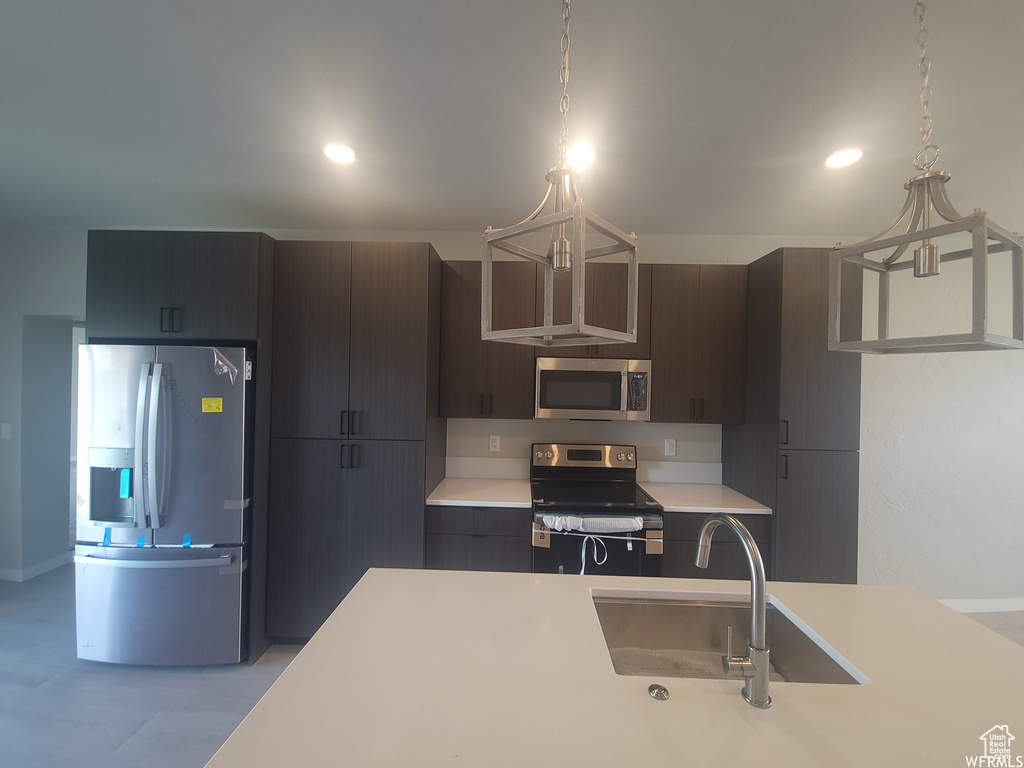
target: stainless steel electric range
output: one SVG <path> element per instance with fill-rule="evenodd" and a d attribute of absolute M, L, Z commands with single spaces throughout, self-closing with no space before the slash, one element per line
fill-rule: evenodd
<path fill-rule="evenodd" d="M 544 573 L 593 573 L 613 575 L 660 576 L 663 547 L 663 507 L 637 484 L 636 446 L 553 443 L 537 443 L 532 446 L 530 471 L 533 517 L 533 571 Z"/>

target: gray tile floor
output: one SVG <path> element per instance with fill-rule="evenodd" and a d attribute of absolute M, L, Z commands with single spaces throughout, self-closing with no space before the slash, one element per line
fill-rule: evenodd
<path fill-rule="evenodd" d="M 275 646 L 253 665 L 173 668 L 111 665 L 77 660 L 75 650 L 73 566 L 67 565 L 24 583 L 0 582 L 0 765 L 11 768 L 55 768 L 60 766 L 122 768 L 203 766 L 299 651 L 299 646 Z"/>

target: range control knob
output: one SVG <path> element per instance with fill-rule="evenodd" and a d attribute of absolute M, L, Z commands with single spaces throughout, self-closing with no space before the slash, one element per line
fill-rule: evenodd
<path fill-rule="evenodd" d="M 535 458 L 538 459 L 542 459 L 544 456 L 543 452 L 539 451 L 538 450 L 535 454 Z"/>
<path fill-rule="evenodd" d="M 634 457 L 634 456 L 632 453 L 628 453 L 626 457 L 628 461 L 633 461 Z"/>
<path fill-rule="evenodd" d="M 625 458 L 625 456 L 622 452 L 618 453 L 616 457 L 618 461 L 623 461 Z"/>
<path fill-rule="evenodd" d="M 551 451 L 546 451 L 543 457 L 549 460 L 553 458 L 553 452 Z"/>

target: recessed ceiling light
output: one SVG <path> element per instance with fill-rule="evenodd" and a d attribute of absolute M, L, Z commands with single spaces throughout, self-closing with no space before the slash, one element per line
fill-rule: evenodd
<path fill-rule="evenodd" d="M 829 156 L 825 162 L 826 166 L 835 168 L 849 165 L 858 161 L 862 155 L 862 150 L 854 148 L 844 148 L 834 152 Z"/>
<path fill-rule="evenodd" d="M 349 164 L 355 161 L 355 153 L 350 147 L 338 144 L 327 144 L 324 149 L 324 154 L 333 161 L 342 164 Z"/>
<path fill-rule="evenodd" d="M 588 165 L 594 160 L 595 154 L 593 147 L 588 144 L 579 143 L 574 145 L 567 150 L 566 155 L 566 160 L 574 169 L 578 170 Z"/>

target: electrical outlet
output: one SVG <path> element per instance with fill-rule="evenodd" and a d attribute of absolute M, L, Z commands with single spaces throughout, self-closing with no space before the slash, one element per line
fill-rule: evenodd
<path fill-rule="evenodd" d="M 664 452 L 665 456 L 676 456 L 676 440 L 671 438 L 667 438 L 664 442 Z"/>
<path fill-rule="evenodd" d="M 500 436 L 496 435 L 491 435 L 489 439 L 489 452 L 500 452 Z"/>

